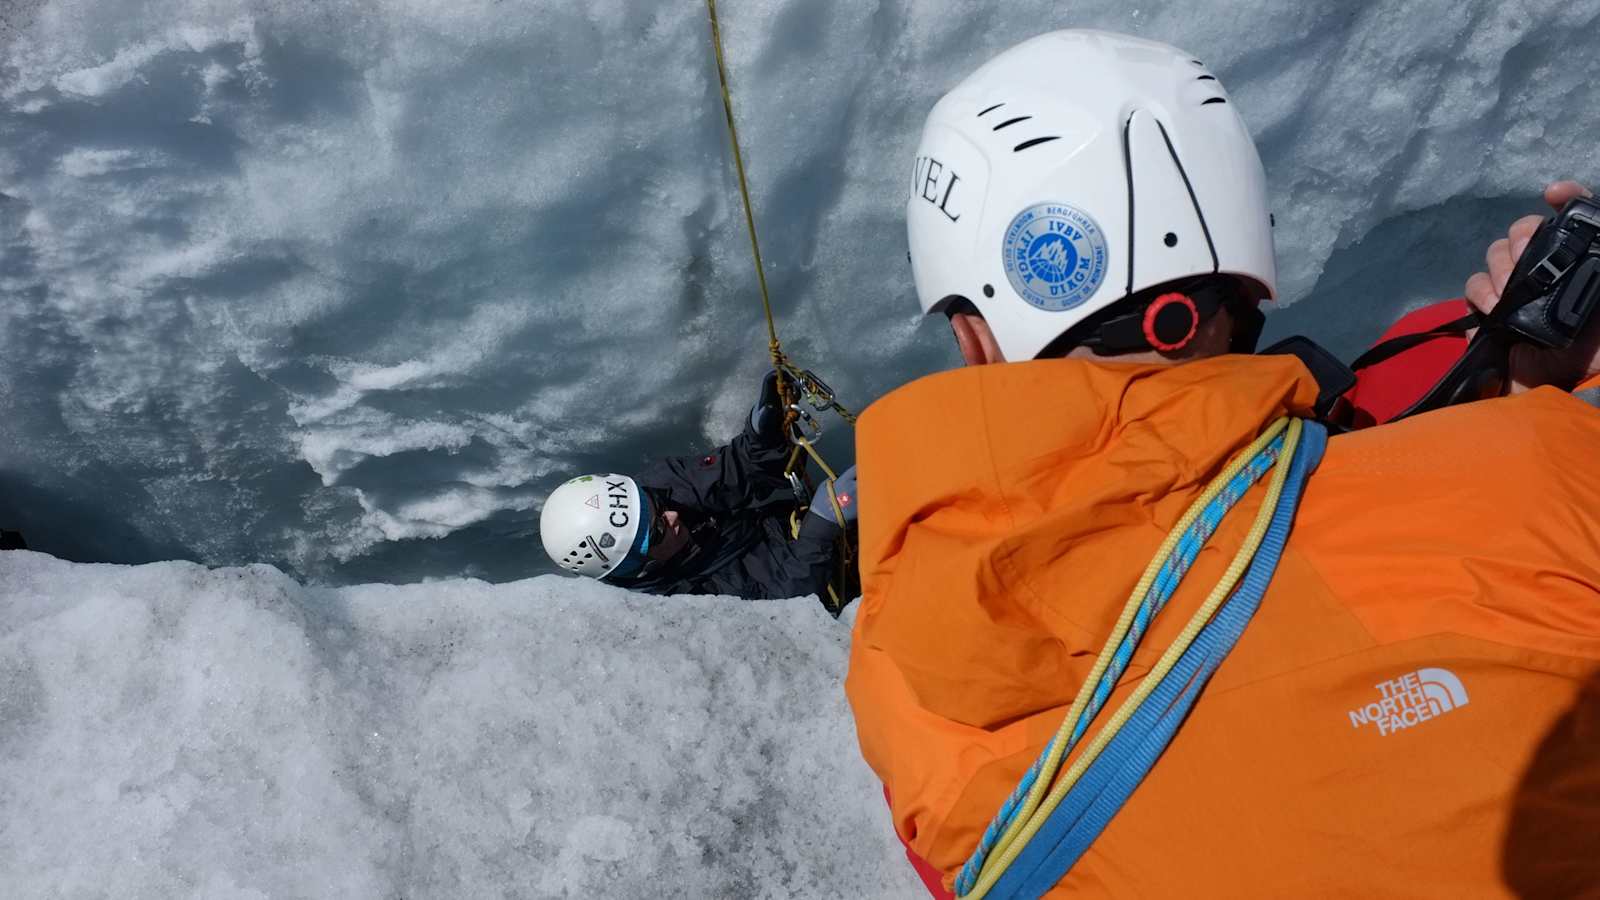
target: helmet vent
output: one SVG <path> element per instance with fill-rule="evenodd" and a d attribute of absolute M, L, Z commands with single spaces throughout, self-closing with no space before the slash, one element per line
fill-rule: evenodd
<path fill-rule="evenodd" d="M 992 130 L 997 131 L 1017 123 L 1029 120 L 1033 117 L 1030 116 L 1018 116 L 1002 122 L 994 127 Z"/>
<path fill-rule="evenodd" d="M 1226 99 L 1221 97 L 1212 97 L 1202 101 L 1201 105 L 1207 105 L 1219 103 L 1227 103 Z"/>
<path fill-rule="evenodd" d="M 977 114 L 977 117 L 981 117 L 999 108 L 1003 107 L 1006 103 L 1002 102 L 988 107 Z"/>
<path fill-rule="evenodd" d="M 1041 144 L 1051 142 L 1059 139 L 1059 136 L 1048 136 L 1035 138 L 1021 142 L 1015 146 L 1013 152 L 1019 152 Z"/>
<path fill-rule="evenodd" d="M 1205 75 L 1198 76 L 1196 80 L 1205 81 L 1205 80 L 1216 81 L 1217 79 L 1212 75 L 1207 74 Z"/>

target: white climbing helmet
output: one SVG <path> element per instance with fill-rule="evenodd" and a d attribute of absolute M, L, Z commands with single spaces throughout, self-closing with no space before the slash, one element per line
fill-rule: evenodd
<path fill-rule="evenodd" d="M 546 552 L 557 565 L 577 574 L 602 579 L 613 572 L 635 551 L 645 504 L 637 484 L 630 476 L 614 474 L 591 474 L 573 478 L 555 489 L 547 499 L 540 515 L 541 538 Z"/>
<path fill-rule="evenodd" d="M 1062 30 L 1035 37 L 996 56 L 940 99 L 927 118 L 914 164 L 907 208 L 907 226 L 915 283 L 924 313 L 942 311 L 953 298 L 966 298 L 983 314 L 1008 360 L 1030 360 L 1061 334 L 1096 312 L 1138 291 L 1188 276 L 1217 273 L 1252 281 L 1259 298 L 1275 296 L 1275 264 L 1264 171 L 1247 129 L 1219 84 L 1200 61 L 1169 45 L 1102 31 Z"/>

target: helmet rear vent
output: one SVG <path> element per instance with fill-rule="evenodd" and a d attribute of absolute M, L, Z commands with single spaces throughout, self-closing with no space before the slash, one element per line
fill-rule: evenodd
<path fill-rule="evenodd" d="M 1187 87 L 1184 92 L 1186 98 L 1205 98 L 1199 100 L 1199 105 L 1228 102 L 1221 94 L 1221 86 L 1216 77 L 1208 72 L 1204 72 L 1196 77 Z"/>
<path fill-rule="evenodd" d="M 1017 144 L 1014 148 L 1013 152 L 1019 152 L 1041 144 L 1051 142 L 1059 139 L 1059 136 L 1047 136 L 1030 139 Z"/>
<path fill-rule="evenodd" d="M 977 117 L 981 117 L 999 108 L 1003 107 L 1006 103 L 1002 102 L 988 107 L 977 114 Z"/>
<path fill-rule="evenodd" d="M 1019 116 L 1004 121 L 995 126 L 992 130 L 997 131 L 1017 123 L 1030 120 L 1032 116 Z"/>

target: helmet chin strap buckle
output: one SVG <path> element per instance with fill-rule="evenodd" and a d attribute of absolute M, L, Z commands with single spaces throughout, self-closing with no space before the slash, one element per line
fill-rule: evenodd
<path fill-rule="evenodd" d="M 1188 347 L 1198 335 L 1200 325 L 1212 317 L 1223 306 L 1224 288 L 1208 283 L 1190 283 L 1163 290 L 1151 299 L 1141 300 L 1137 296 L 1123 302 L 1120 308 L 1129 311 L 1102 319 L 1081 338 L 1080 344 L 1101 355 L 1113 355 L 1152 350 L 1174 352 Z"/>

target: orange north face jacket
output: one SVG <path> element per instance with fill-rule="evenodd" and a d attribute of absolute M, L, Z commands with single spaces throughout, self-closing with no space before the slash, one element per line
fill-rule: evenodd
<path fill-rule="evenodd" d="M 1567 897 L 1600 890 L 1600 409 L 1550 388 L 1335 437 L 1309 481 L 1285 553 L 1257 613 L 1146 780 L 1051 896 L 1174 897 Z M 1317 386 L 1294 358 L 1231 356 L 1168 367 L 1058 360 L 977 367 L 930 376 L 884 397 L 863 415 L 858 432 L 863 590 L 846 684 L 864 757 L 889 788 L 896 831 L 950 883 L 998 807 L 1056 730 L 1140 574 L 1180 515 L 1232 455 L 1281 413 L 1309 414 Z M 1265 488 L 1256 486 L 1227 517 L 1145 639 L 1091 735 L 1152 666 L 1217 581 L 1259 507 Z"/>

